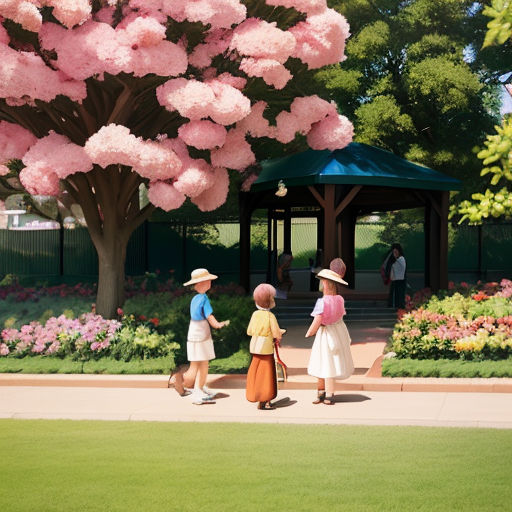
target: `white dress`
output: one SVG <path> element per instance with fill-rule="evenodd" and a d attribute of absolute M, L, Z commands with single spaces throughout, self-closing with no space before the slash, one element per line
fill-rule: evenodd
<path fill-rule="evenodd" d="M 341 316 L 337 322 L 327 325 L 321 325 L 316 334 L 311 353 L 308 369 L 308 374 L 318 378 L 330 378 L 345 379 L 351 376 L 354 371 L 354 365 L 350 349 L 351 339 L 348 330 Z M 323 300 L 319 299 L 311 316 L 315 316 L 323 313 Z"/>

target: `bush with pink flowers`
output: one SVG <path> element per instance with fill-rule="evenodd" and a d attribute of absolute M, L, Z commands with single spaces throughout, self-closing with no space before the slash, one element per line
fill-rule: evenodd
<path fill-rule="evenodd" d="M 77 318 L 69 318 L 64 315 L 50 317 L 45 323 L 34 321 L 19 328 L 5 328 L 0 335 L 0 356 L 8 356 L 20 358 L 28 356 L 49 356 L 64 357 L 69 356 L 73 359 L 82 361 L 109 356 L 119 360 L 129 361 L 133 358 L 146 358 L 168 356 L 179 348 L 179 344 L 171 342 L 169 335 L 158 333 L 156 329 L 159 322 L 157 318 L 135 320 L 134 315 L 124 316 L 119 320 L 108 320 L 92 312 L 81 315 Z"/>
<path fill-rule="evenodd" d="M 404 312 L 392 335 L 390 350 L 396 353 L 398 358 L 429 359 L 441 359 L 494 360 L 505 359 L 512 356 L 512 281 L 504 279 L 499 283 L 481 283 L 477 289 L 462 287 L 466 290 L 466 294 L 457 291 L 451 295 L 441 298 L 433 296 L 422 306 L 409 312 Z"/>

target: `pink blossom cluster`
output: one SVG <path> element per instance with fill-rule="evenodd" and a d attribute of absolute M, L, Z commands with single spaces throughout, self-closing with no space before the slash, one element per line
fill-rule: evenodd
<path fill-rule="evenodd" d="M 21 159 L 31 145 L 35 143 L 37 139 L 30 131 L 18 125 L 4 121 L 0 121 L 0 163 L 6 163 L 12 159 Z"/>
<path fill-rule="evenodd" d="M 0 78 L 0 97 L 5 98 L 9 105 L 21 105 L 28 104 L 32 105 L 35 98 L 48 102 L 54 99 L 60 94 L 70 97 L 74 101 L 82 101 L 87 95 L 85 82 L 74 80 L 61 71 L 56 71 L 47 66 L 40 56 L 31 51 L 18 51 L 0 42 L 0 60 L 2 64 Z"/>
<path fill-rule="evenodd" d="M 153 9 L 157 9 L 179 22 L 187 20 L 193 22 L 200 22 L 205 25 L 210 25 L 213 29 L 222 28 L 230 28 L 232 25 L 241 23 L 245 19 L 247 11 L 245 6 L 238 0 L 191 0 L 187 1 L 161 0 L 146 2 L 142 0 L 131 1 L 131 6 L 142 6 L 147 3 L 152 4 Z"/>
<path fill-rule="evenodd" d="M 246 117 L 250 112 L 250 100 L 234 87 L 218 80 L 211 80 L 205 83 L 194 79 L 177 78 L 168 81 L 156 90 L 158 102 L 172 112 L 177 110 L 181 116 L 194 120 L 204 119 L 209 117 L 215 122 L 222 125 L 230 125 Z"/>
<path fill-rule="evenodd" d="M 5 356 L 10 353 L 19 354 L 24 354 L 28 353 L 49 355 L 58 353 L 63 343 L 71 342 L 79 349 L 89 345 L 90 351 L 97 352 L 109 347 L 117 330 L 121 327 L 121 323 L 115 320 L 105 320 L 100 316 L 93 313 L 87 313 L 76 319 L 70 319 L 62 315 L 58 317 L 52 317 L 46 321 L 44 326 L 38 322 L 32 322 L 17 329 L 4 329 L 1 334 L 2 345 L 0 354 Z"/>
<path fill-rule="evenodd" d="M 50 131 L 49 135 L 38 140 L 25 154 L 22 159 L 26 167 L 20 172 L 20 179 L 26 190 L 33 194 L 54 195 L 59 194 L 59 180 L 64 178 L 76 172 L 87 172 L 92 169 L 92 162 L 86 153 L 83 147 L 73 143 L 65 136 Z"/>
<path fill-rule="evenodd" d="M 159 180 L 173 178 L 181 169 L 181 161 L 173 151 L 159 142 L 147 141 L 133 135 L 127 127 L 121 125 L 111 124 L 101 128 L 98 132 L 90 137 L 85 144 L 85 151 L 92 162 L 104 168 L 114 164 L 119 164 L 131 167 L 140 175 L 151 180 Z"/>
<path fill-rule="evenodd" d="M 118 25 L 115 29 L 108 24 L 91 20 L 72 30 L 68 30 L 53 23 L 44 23 L 39 33 L 40 42 L 44 49 L 57 51 L 58 59 L 53 64 L 68 76 L 76 80 L 82 80 L 95 75 L 101 76 L 106 72 L 116 75 L 122 72 L 132 73 L 136 76 L 142 76 L 152 73 L 164 76 L 177 76 L 185 72 L 188 64 L 186 52 L 182 47 L 165 39 L 165 28 L 156 20 L 144 19 L 136 17 L 132 22 Z"/>
<path fill-rule="evenodd" d="M 344 17 L 333 9 L 326 9 L 325 11 L 307 17 L 306 21 L 300 22 L 289 30 L 294 36 L 296 40 L 296 47 L 293 56 L 298 58 L 303 62 L 307 64 L 310 69 L 316 69 L 331 64 L 337 63 L 345 60 L 344 52 L 345 48 L 345 42 L 350 34 L 350 28 Z"/>

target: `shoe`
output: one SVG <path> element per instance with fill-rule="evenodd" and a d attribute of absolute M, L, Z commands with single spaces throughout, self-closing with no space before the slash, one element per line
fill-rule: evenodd
<path fill-rule="evenodd" d="M 319 404 L 324 402 L 326 395 L 325 391 L 321 391 L 319 390 L 317 395 L 317 399 L 312 402 L 314 404 Z"/>
<path fill-rule="evenodd" d="M 217 402 L 208 396 L 200 396 L 195 398 L 194 398 L 192 402 L 195 405 L 214 404 Z"/>
<path fill-rule="evenodd" d="M 217 394 L 218 392 L 214 390 L 212 390 L 206 386 L 203 386 L 202 390 L 205 395 L 211 397 L 209 398 L 214 398 Z"/>
<path fill-rule="evenodd" d="M 212 398 L 211 396 L 204 394 L 203 394 L 202 390 L 196 389 L 194 389 L 190 396 L 191 400 L 194 405 L 210 404 L 214 404 L 216 403 Z"/>
<path fill-rule="evenodd" d="M 323 403 L 326 405 L 334 405 L 335 403 L 334 394 L 332 394 L 329 396 L 324 398 Z"/>
<path fill-rule="evenodd" d="M 168 383 L 168 387 L 173 387 L 178 393 L 182 397 L 190 395 L 192 393 L 188 390 L 186 390 L 183 384 L 183 375 L 179 370 L 175 370 L 170 375 Z"/>
<path fill-rule="evenodd" d="M 269 401 L 265 402 L 259 402 L 258 406 L 258 410 L 274 410 L 277 408 L 270 402 L 272 401 Z"/>

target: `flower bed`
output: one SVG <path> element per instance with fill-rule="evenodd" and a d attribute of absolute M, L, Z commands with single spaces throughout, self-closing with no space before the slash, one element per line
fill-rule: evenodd
<path fill-rule="evenodd" d="M 120 320 L 107 320 L 93 313 L 87 313 L 75 318 L 68 318 L 64 315 L 49 318 L 44 324 L 34 321 L 17 329 L 12 328 L 4 329 L 1 334 L 0 352 L 1 356 L 23 357 L 28 356 L 54 356 L 61 357 L 70 356 L 74 359 L 81 360 L 98 359 L 105 356 L 111 356 L 119 360 L 129 361 L 133 358 L 144 358 L 165 356 L 180 347 L 175 343 L 171 343 L 168 335 L 159 334 L 152 328 L 150 323 L 137 324 L 132 317 L 124 317 Z"/>
<path fill-rule="evenodd" d="M 156 286 L 156 292 L 148 291 L 148 275 L 141 282 L 144 289 L 127 300 L 124 309 L 118 311 L 119 319 L 107 320 L 91 311 L 91 293 L 85 293 L 83 286 L 71 287 L 65 285 L 41 289 L 25 288 L 16 283 L 4 283 L 2 300 L 4 311 L 0 318 L 4 328 L 0 333 L 0 358 L 10 360 L 39 357 L 65 361 L 136 361 L 167 358 L 171 367 L 186 360 L 186 339 L 189 320 L 190 290 L 172 287 L 172 291 L 161 292 L 162 287 Z M 247 340 L 244 334 L 253 307 L 252 300 L 244 295 L 242 290 L 235 285 L 215 286 L 210 295 L 216 318 L 222 320 L 231 319 L 230 325 L 220 330 L 212 330 L 217 358 L 226 358 L 229 367 L 232 356 L 236 356 L 233 363 L 238 369 L 246 365 L 247 351 L 240 343 Z M 26 318 L 34 320 L 26 323 Z"/>
<path fill-rule="evenodd" d="M 426 304 L 410 312 L 403 312 L 399 322 L 395 327 L 392 337 L 390 350 L 396 353 L 397 358 L 430 359 L 497 360 L 506 359 L 512 356 L 512 281 L 504 279 L 499 283 L 486 283 L 475 289 L 466 288 L 466 295 L 458 291 L 442 299 L 433 295 Z"/>

